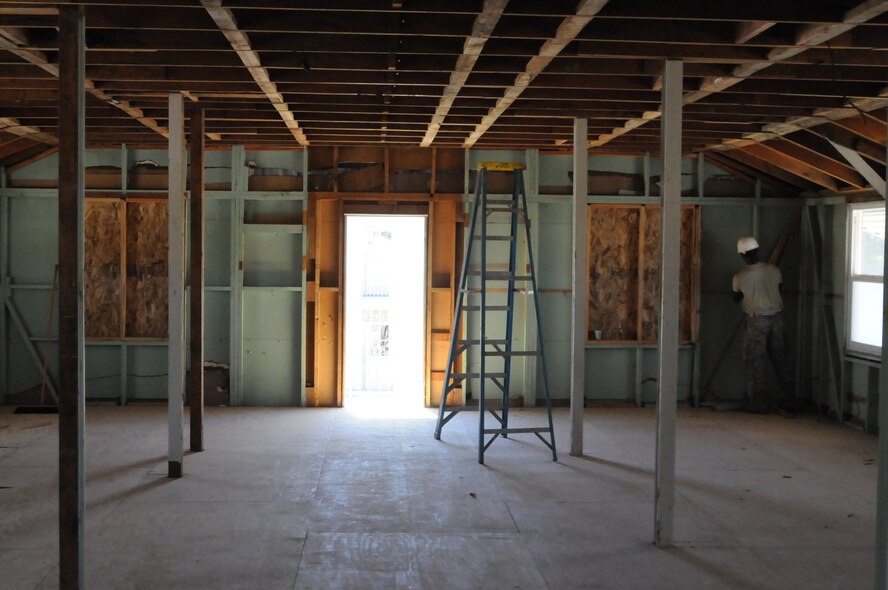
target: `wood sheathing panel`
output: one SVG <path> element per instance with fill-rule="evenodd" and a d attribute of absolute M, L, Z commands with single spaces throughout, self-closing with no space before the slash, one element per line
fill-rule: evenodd
<path fill-rule="evenodd" d="M 342 312 L 340 283 L 342 259 L 342 204 L 340 200 L 314 200 L 315 224 L 315 261 L 314 274 L 317 282 L 314 306 L 314 388 L 307 390 L 307 406 L 337 406 L 341 404 L 341 388 Z"/>
<path fill-rule="evenodd" d="M 429 288 L 427 318 L 427 346 L 426 405 L 435 406 L 439 404 L 444 384 L 444 376 L 446 369 L 458 277 L 458 257 L 457 238 L 458 204 L 453 201 L 433 201 L 430 205 L 428 242 L 429 246 Z M 462 392 L 460 387 L 448 393 L 447 405 L 460 405 L 462 401 Z M 457 371 L 461 365 L 457 364 Z"/>
<path fill-rule="evenodd" d="M 646 206 L 643 234 L 643 280 L 642 341 L 656 341 L 658 337 L 660 296 L 660 208 L 656 206 Z M 680 258 L 680 267 L 679 340 L 685 342 L 692 340 L 692 324 L 694 293 L 695 211 L 694 207 L 683 207 L 681 211 Z"/>
<path fill-rule="evenodd" d="M 84 296 L 85 320 L 85 335 L 89 338 L 115 339 L 122 337 L 121 314 L 121 267 L 122 263 L 121 222 L 122 201 L 87 201 L 85 207 L 84 237 L 85 241 Z"/>
<path fill-rule="evenodd" d="M 168 333 L 168 210 L 166 202 L 129 202 L 126 206 L 126 257 L 127 261 L 126 294 L 126 336 L 144 338 L 166 338 Z"/>
<path fill-rule="evenodd" d="M 589 206 L 589 230 L 587 258 L 589 267 L 588 290 L 589 294 L 588 325 L 590 336 L 596 330 L 602 330 L 602 340 L 635 340 L 637 336 L 639 241 L 640 207 Z"/>

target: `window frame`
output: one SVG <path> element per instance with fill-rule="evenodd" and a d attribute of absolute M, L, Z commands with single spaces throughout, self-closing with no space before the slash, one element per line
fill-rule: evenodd
<path fill-rule="evenodd" d="M 857 239 L 855 217 L 857 211 L 869 209 L 880 209 L 885 210 L 885 202 L 865 202 L 849 204 L 848 209 L 846 232 L 845 312 L 844 324 L 845 332 L 845 346 L 846 352 L 858 356 L 868 357 L 877 360 L 881 358 L 881 347 L 852 340 L 851 329 L 853 318 L 853 312 L 852 305 L 854 297 L 854 283 L 882 284 L 884 290 L 885 282 L 884 275 L 875 275 L 855 274 L 857 258 Z"/>

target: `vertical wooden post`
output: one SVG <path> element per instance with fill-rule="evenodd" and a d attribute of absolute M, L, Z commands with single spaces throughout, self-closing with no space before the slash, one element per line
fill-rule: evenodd
<path fill-rule="evenodd" d="M 169 299 L 168 352 L 168 413 L 169 441 L 168 476 L 174 478 L 182 477 L 183 451 L 183 399 L 185 375 L 185 312 L 184 251 L 184 200 L 185 182 L 184 117 L 183 96 L 179 93 L 169 93 L 169 140 L 168 147 L 169 165 L 168 218 L 169 222 L 168 239 L 169 256 L 168 265 L 168 295 Z"/>
<path fill-rule="evenodd" d="M 588 180 L 588 124 L 586 119 L 575 119 L 573 134 L 573 262 L 572 285 L 572 314 L 571 391 L 570 413 L 571 421 L 571 456 L 583 456 L 583 430 L 585 387 L 585 346 L 587 335 L 586 307 L 587 303 L 586 256 L 588 227 L 587 206 Z"/>
<path fill-rule="evenodd" d="M 884 289 L 883 294 L 883 303 L 881 361 L 882 361 L 879 378 L 878 424 L 879 429 L 878 444 L 877 506 L 876 517 L 876 537 L 875 574 L 874 589 L 879 590 L 888 590 L 888 289 Z M 888 239 L 885 244 L 884 270 L 883 279 L 888 276 Z M 886 228 L 888 228 L 888 215 L 886 215 Z M 888 184 L 888 175 L 885 182 Z"/>
<path fill-rule="evenodd" d="M 204 377 L 204 247 L 203 231 L 204 187 L 204 114 L 202 108 L 196 106 L 192 111 L 190 137 L 190 194 L 191 198 L 190 273 L 191 294 L 190 299 L 190 372 L 189 395 L 190 417 L 190 448 L 192 452 L 203 451 Z"/>
<path fill-rule="evenodd" d="M 83 233 L 84 186 L 83 175 L 85 105 L 85 33 L 83 7 L 63 6 L 59 8 L 59 193 L 59 380 L 59 541 L 60 589 L 65 590 L 85 588 L 84 561 L 84 433 L 85 416 L 84 393 L 84 323 L 82 291 L 84 250 Z"/>
<path fill-rule="evenodd" d="M 659 548 L 670 547 L 673 541 L 673 515 L 675 491 L 675 430 L 678 372 L 678 334 L 681 210 L 682 96 L 682 79 L 683 65 L 681 61 L 666 60 L 664 65 L 662 99 L 661 148 L 662 167 L 660 249 L 661 257 L 661 294 L 658 345 L 658 386 L 656 463 L 655 526 L 654 541 Z"/>

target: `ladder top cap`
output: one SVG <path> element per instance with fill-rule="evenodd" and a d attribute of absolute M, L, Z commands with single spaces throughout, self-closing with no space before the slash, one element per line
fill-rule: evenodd
<path fill-rule="evenodd" d="M 527 167 L 524 163 L 514 162 L 478 162 L 478 170 L 484 169 L 496 171 L 508 171 L 523 170 Z"/>

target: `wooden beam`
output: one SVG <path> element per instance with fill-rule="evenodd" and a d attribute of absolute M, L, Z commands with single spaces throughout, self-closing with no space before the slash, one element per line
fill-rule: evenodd
<path fill-rule="evenodd" d="M 504 10 L 508 0 L 485 0 L 482 11 L 476 18 L 471 33 L 465 41 L 462 53 L 457 60 L 455 67 L 451 73 L 448 85 L 444 88 L 442 97 L 420 145 L 424 147 L 430 146 L 460 91 L 471 73 L 487 41 L 492 33 Z"/>
<path fill-rule="evenodd" d="M 85 45 L 84 8 L 64 5 L 59 12 L 59 69 L 65 75 L 59 76 L 59 133 L 60 139 L 59 178 L 59 380 L 59 577 L 61 590 L 85 589 L 84 466 L 85 387 L 84 318 L 82 293 L 84 260 L 83 222 L 84 218 L 84 97 Z"/>
<path fill-rule="evenodd" d="M 708 152 L 706 156 L 707 161 L 720 168 L 734 175 L 745 179 L 752 183 L 758 180 L 765 184 L 784 192 L 798 193 L 802 190 L 798 187 L 778 179 L 739 161 L 733 160 L 718 152 Z"/>
<path fill-rule="evenodd" d="M 587 328 L 588 286 L 587 249 L 588 237 L 588 208 L 587 204 L 588 184 L 588 139 L 587 120 L 575 118 L 573 136 L 573 266 L 572 270 L 571 367 L 570 409 L 571 423 L 571 456 L 583 456 L 583 446 L 585 391 L 585 347 L 588 334 Z"/>
<path fill-rule="evenodd" d="M 203 451 L 204 381 L 204 192 L 204 113 L 200 107 L 194 107 L 191 113 L 190 149 L 191 154 L 190 165 L 191 229 L 190 242 L 190 364 L 189 395 L 190 419 L 190 448 L 193 453 Z"/>
<path fill-rule="evenodd" d="M 666 60 L 664 69 L 663 100 L 664 115 L 661 130 L 662 181 L 661 186 L 660 261 L 660 311 L 657 353 L 658 363 L 657 438 L 655 473 L 655 506 L 654 541 L 659 548 L 667 548 L 673 546 L 673 532 L 675 489 L 675 442 L 678 377 L 679 299 L 681 206 L 682 62 L 674 60 Z"/>
<path fill-rule="evenodd" d="M 30 156 L 11 165 L 5 166 L 7 173 L 15 171 L 28 166 L 32 164 L 56 153 L 60 150 L 58 146 L 54 146 L 47 149 L 45 147 L 37 154 Z"/>
<path fill-rule="evenodd" d="M 17 137 L 14 139 L 6 143 L 0 144 L 0 160 L 6 160 L 7 158 L 25 150 L 41 145 L 41 142 L 35 142 L 25 137 Z"/>
<path fill-rule="evenodd" d="M 870 186 L 884 199 L 886 198 L 886 180 L 876 172 L 857 152 L 831 141 L 832 146 L 864 177 Z"/>
<path fill-rule="evenodd" d="M 836 183 L 830 176 L 806 162 L 790 156 L 766 143 L 756 143 L 740 149 L 762 160 L 772 162 L 788 172 L 808 180 L 829 190 L 838 191 Z"/>
<path fill-rule="evenodd" d="M 888 0 L 868 0 L 845 13 L 842 25 L 817 25 L 800 30 L 794 46 L 773 48 L 768 54 L 766 60 L 741 64 L 735 67 L 731 75 L 704 78 L 698 91 L 686 93 L 683 98 L 684 104 L 691 104 L 732 87 L 758 72 L 776 63 L 792 58 L 805 51 L 810 47 L 820 45 L 860 24 L 872 19 L 888 10 Z M 590 147 L 598 147 L 659 116 L 659 111 L 653 111 L 657 114 L 648 118 L 630 119 L 621 127 L 615 128 L 611 133 L 600 136 L 597 140 L 590 142 Z"/>
<path fill-rule="evenodd" d="M 4 133 L 8 133 L 50 145 L 54 145 L 58 143 L 58 138 L 52 135 L 46 133 L 37 128 L 20 124 L 18 120 L 7 117 L 0 117 L 0 126 Z"/>
<path fill-rule="evenodd" d="M 48 57 L 41 51 L 21 47 L 28 44 L 27 36 L 22 33 L 18 33 L 7 28 L 0 28 L 0 49 L 6 49 L 28 62 L 38 67 L 57 78 L 59 74 L 58 66 L 50 61 Z M 168 131 L 157 124 L 155 120 L 145 117 L 140 110 L 124 100 L 119 100 L 97 88 L 91 80 L 85 79 L 85 91 L 108 104 L 121 110 L 147 127 L 166 137 Z"/>
<path fill-rule="evenodd" d="M 272 81 L 266 68 L 262 66 L 259 53 L 253 50 L 248 35 L 239 29 L 237 22 L 231 10 L 222 6 L 222 0 L 201 0 L 202 4 L 218 27 L 223 33 L 257 84 L 271 102 L 294 137 L 301 145 L 307 146 L 309 142 L 294 115 L 285 101 L 283 95 Z"/>
<path fill-rule="evenodd" d="M 741 44 L 746 43 L 763 32 L 776 24 L 776 22 L 766 21 L 742 21 L 737 24 L 737 30 L 735 40 L 736 44 Z"/>
<path fill-rule="evenodd" d="M 464 147 L 472 147 L 481 137 L 524 91 L 532 82 L 565 47 L 576 38 L 599 11 L 607 4 L 608 0 L 580 0 L 575 15 L 566 17 L 559 26 L 554 37 L 546 40 L 541 47 L 538 54 L 528 61 L 524 71 L 517 76 L 512 85 L 506 88 L 503 95 L 482 119 L 464 143 Z"/>
<path fill-rule="evenodd" d="M 168 477 L 179 478 L 183 473 L 183 403 L 185 372 L 185 334 L 184 209 L 185 190 L 184 115 L 183 96 L 179 93 L 170 93 L 169 98 L 169 113 L 170 131 L 168 145 L 169 168 L 168 179 L 168 326 Z"/>
<path fill-rule="evenodd" d="M 775 163 L 769 160 L 764 160 L 744 150 L 737 149 L 729 152 L 721 152 L 721 154 L 731 160 L 735 160 L 752 168 L 759 170 L 768 175 L 797 188 L 800 191 L 817 191 L 816 185 L 800 177 L 785 170 Z"/>
<path fill-rule="evenodd" d="M 844 119 L 833 121 L 833 124 L 837 125 L 857 135 L 882 146 L 888 142 L 888 126 L 882 121 L 874 117 L 867 114 L 860 114 L 857 116 L 852 116 Z"/>
<path fill-rule="evenodd" d="M 805 129 L 803 133 L 794 135 L 794 139 L 801 140 L 815 144 L 823 141 L 832 142 L 853 150 L 870 159 L 883 165 L 886 165 L 886 153 L 881 147 L 850 132 L 843 128 L 833 124 L 825 124 L 820 126 Z"/>
<path fill-rule="evenodd" d="M 784 138 L 776 138 L 763 144 L 767 147 L 777 150 L 804 163 L 856 188 L 862 188 L 867 186 L 867 182 L 854 168 L 791 140 Z"/>

